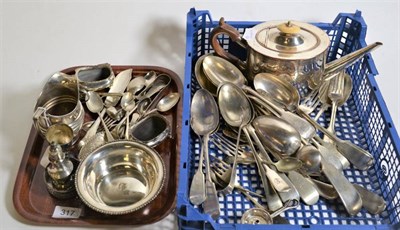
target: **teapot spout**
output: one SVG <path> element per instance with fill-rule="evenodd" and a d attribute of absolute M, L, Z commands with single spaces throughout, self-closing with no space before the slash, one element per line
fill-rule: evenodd
<path fill-rule="evenodd" d="M 325 77 L 326 81 L 337 73 L 353 64 L 360 59 L 366 54 L 372 51 L 382 45 L 382 43 L 380 42 L 376 42 L 374 43 L 369 45 L 365 47 L 355 51 L 340 58 L 326 64 L 324 73 Z"/>

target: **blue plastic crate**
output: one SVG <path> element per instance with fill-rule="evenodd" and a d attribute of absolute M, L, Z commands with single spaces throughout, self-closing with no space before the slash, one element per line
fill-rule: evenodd
<path fill-rule="evenodd" d="M 391 229 L 400 229 L 400 141 L 376 82 L 375 77 L 377 71 L 371 56 L 367 55 L 361 60 L 346 70 L 353 78 L 353 92 L 346 104 L 338 109 L 336 129 L 340 138 L 349 140 L 372 153 L 376 160 L 376 164 L 367 171 L 361 171 L 351 168 L 343 172 L 350 181 L 361 185 L 384 197 L 387 202 L 387 209 L 380 215 L 371 215 L 363 209 L 357 216 L 351 217 L 347 215 L 340 201 L 327 201 L 322 199 L 315 205 L 310 206 L 302 205 L 296 209 L 285 212 L 284 216 L 292 225 L 248 225 L 240 224 L 240 215 L 253 205 L 240 194 L 236 192 L 225 197 L 220 197 L 221 216 L 216 221 L 204 214 L 200 208 L 194 206 L 189 202 L 188 193 L 191 180 L 198 165 L 198 160 L 200 144 L 198 138 L 190 128 L 190 104 L 192 96 L 199 86 L 192 71 L 197 59 L 202 55 L 213 51 L 208 39 L 210 32 L 219 22 L 212 20 L 209 11 L 198 11 L 191 9 L 187 16 L 187 33 L 184 101 L 179 185 L 177 203 L 177 210 L 179 227 L 183 229 L 272 229 L 276 230 L 283 229 L 287 230 L 308 228 L 313 229 L 360 229 L 364 230 Z M 354 14 L 340 13 L 332 23 L 313 23 L 317 26 L 326 31 L 332 42 L 329 49 L 328 62 L 332 60 L 365 46 L 366 25 L 359 11 Z M 262 191 L 255 167 L 240 167 L 238 179 L 241 184 L 254 191 Z M 227 36 L 223 36 L 220 41 L 224 48 L 238 55 L 245 55 L 245 51 L 230 40 Z M 227 21 L 242 33 L 260 22 L 249 22 Z M 218 156 L 223 154 L 210 143 L 210 154 Z M 322 116 L 320 122 L 329 122 L 328 117 Z"/>

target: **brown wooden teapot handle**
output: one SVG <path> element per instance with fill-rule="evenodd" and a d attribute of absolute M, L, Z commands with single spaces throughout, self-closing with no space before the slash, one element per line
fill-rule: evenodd
<path fill-rule="evenodd" d="M 213 48 L 217 54 L 218 55 L 226 59 L 236 65 L 242 70 L 244 70 L 246 65 L 245 62 L 244 62 L 234 55 L 224 50 L 222 46 L 220 44 L 218 40 L 218 35 L 223 34 L 227 34 L 230 38 L 233 41 L 244 47 L 241 35 L 240 35 L 239 31 L 232 26 L 228 24 L 226 24 L 223 17 L 219 20 L 219 25 L 212 30 L 211 33 L 211 44 Z"/>

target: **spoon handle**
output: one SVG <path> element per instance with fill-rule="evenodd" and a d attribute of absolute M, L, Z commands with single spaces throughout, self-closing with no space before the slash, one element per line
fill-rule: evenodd
<path fill-rule="evenodd" d="M 212 219 L 216 219 L 219 217 L 220 213 L 219 202 L 215 185 L 212 180 L 211 178 L 210 165 L 209 154 L 208 150 L 209 134 L 204 135 L 203 143 L 203 147 L 205 162 L 205 166 L 206 179 L 205 184 L 206 200 L 202 203 L 203 207 L 204 213 L 211 215 Z"/>
<path fill-rule="evenodd" d="M 206 197 L 205 188 L 205 183 L 204 176 L 202 168 L 203 168 L 203 162 L 204 150 L 202 147 L 200 150 L 200 155 L 199 159 L 198 168 L 192 179 L 192 180 L 189 192 L 189 199 L 193 205 L 199 205 L 201 204 L 205 201 Z M 202 141 L 199 135 L 200 144 Z"/>
<path fill-rule="evenodd" d="M 308 205 L 313 205 L 317 203 L 319 199 L 319 194 L 317 190 L 314 186 L 312 182 L 308 181 L 303 175 L 295 171 L 291 171 L 287 173 L 289 178 L 297 189 L 303 202 Z"/>
<path fill-rule="evenodd" d="M 273 218 L 279 215 L 283 212 L 287 210 L 295 208 L 299 205 L 299 201 L 297 200 L 290 200 L 286 202 L 285 202 L 283 206 L 282 207 L 271 214 L 271 218 Z"/>
<path fill-rule="evenodd" d="M 337 107 L 337 102 L 335 101 L 332 102 L 332 107 L 330 123 L 327 129 L 330 132 L 334 134 L 335 133 L 335 129 L 334 129 L 336 117 L 337 109 L 338 105 Z"/>
<path fill-rule="evenodd" d="M 265 209 L 265 207 L 263 206 L 253 197 L 246 191 L 241 189 L 238 189 L 247 199 L 253 203 L 255 207 L 262 209 L 266 210 Z"/>
<path fill-rule="evenodd" d="M 267 179 L 265 170 L 257 155 L 255 147 L 251 139 L 247 126 L 246 125 L 243 129 L 244 132 L 252 150 L 256 163 L 260 177 L 261 177 L 262 184 L 264 189 L 266 199 L 269 210 L 275 211 L 276 210 L 277 210 L 284 205 L 276 192 L 273 187 L 269 185 L 269 183 Z"/>
<path fill-rule="evenodd" d="M 314 118 L 314 120 L 318 120 L 319 118 L 323 113 L 324 112 L 326 111 L 329 106 L 328 104 L 323 104 L 322 106 Z"/>
<path fill-rule="evenodd" d="M 124 91 L 128 85 L 129 82 L 132 77 L 132 69 L 128 69 L 121 72 L 115 77 L 111 86 L 108 92 L 111 93 L 120 93 L 124 92 Z M 105 100 L 105 104 L 108 106 L 116 106 L 119 100 L 120 96 L 115 95 L 108 95 Z"/>
<path fill-rule="evenodd" d="M 337 168 L 341 171 L 346 168 L 350 167 L 350 163 L 348 159 L 342 154 L 338 151 L 334 143 L 335 142 L 327 142 L 322 139 L 317 135 L 313 138 L 319 143 L 316 143 L 318 146 L 321 152 L 326 151 L 326 153 L 328 153 L 334 157 L 331 158 L 337 158 L 335 159 L 331 159 L 334 161 L 340 161 L 337 163 L 335 164 L 333 164 L 338 166 Z M 332 163 L 330 160 L 331 157 L 326 157 L 324 158 Z M 339 162 L 342 166 L 339 167 L 338 165 Z"/>
<path fill-rule="evenodd" d="M 232 193 L 236 183 L 236 174 L 238 154 L 240 141 L 240 137 L 243 126 L 242 124 L 239 128 L 238 134 L 237 141 L 235 148 L 234 156 L 234 160 L 232 168 L 230 177 L 229 182 L 227 186 L 223 191 L 225 194 L 229 194 Z"/>
<path fill-rule="evenodd" d="M 126 113 L 126 122 L 125 135 L 125 139 L 128 140 L 129 138 L 129 113 Z"/>
<path fill-rule="evenodd" d="M 334 187 L 330 184 L 325 183 L 315 179 L 308 176 L 305 178 L 312 183 L 317 190 L 320 196 L 326 199 L 331 200 L 338 198 L 338 196 L 337 192 Z"/>
<path fill-rule="evenodd" d="M 276 116 L 281 116 L 283 110 L 284 109 L 280 108 L 259 93 L 251 88 L 247 86 L 243 89 L 259 100 L 257 102 L 261 103 L 267 108 Z"/>
<path fill-rule="evenodd" d="M 276 171 L 272 170 L 271 168 L 264 164 L 262 164 L 265 169 L 266 173 L 266 175 L 273 186 L 278 192 L 287 192 L 290 188 L 289 186 Z M 248 130 L 252 138 L 255 140 L 256 144 L 261 152 L 268 163 L 272 164 L 272 161 L 265 149 L 260 140 L 256 134 L 254 128 L 250 125 L 249 124 L 248 129 Z M 261 162 L 261 160 L 255 151 L 255 153 L 254 153 L 256 160 L 256 161 Z"/>
<path fill-rule="evenodd" d="M 342 160 L 344 160 L 348 162 L 346 158 L 342 155 L 333 149 L 328 149 L 324 146 L 318 143 L 318 141 L 314 140 L 316 139 L 320 139 L 320 137 L 316 135 L 316 136 L 315 139 L 312 139 L 311 138 L 312 143 L 319 151 L 322 157 L 323 157 L 329 162 L 336 168 L 340 171 L 343 171 L 344 166 L 342 162 Z M 331 147 L 335 148 L 334 146 Z"/>
<path fill-rule="evenodd" d="M 359 194 L 353 185 L 348 181 L 346 177 L 331 164 L 324 159 L 324 157 L 321 157 L 322 170 L 325 175 L 334 187 L 335 188 L 347 211 L 351 215 L 355 215 L 359 212 L 362 207 L 362 202 L 361 198 Z"/>
<path fill-rule="evenodd" d="M 353 185 L 357 190 L 360 195 L 362 200 L 363 206 L 368 212 L 374 215 L 379 214 L 385 210 L 386 206 L 386 201 L 380 196 L 376 194 L 357 184 L 353 184 Z"/>
<path fill-rule="evenodd" d="M 338 151 L 342 154 L 356 167 L 361 170 L 365 170 L 367 169 L 373 164 L 374 160 L 373 156 L 367 151 L 363 149 L 348 141 L 345 141 L 340 139 L 335 135 L 334 135 L 327 130 L 318 123 L 311 118 L 308 114 L 302 113 L 303 116 L 315 127 L 321 131 L 332 140 L 335 142 Z M 301 113 L 301 110 L 298 111 Z"/>

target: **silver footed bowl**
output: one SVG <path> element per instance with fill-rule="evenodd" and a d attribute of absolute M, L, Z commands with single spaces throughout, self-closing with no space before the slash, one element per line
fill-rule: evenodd
<path fill-rule="evenodd" d="M 141 143 L 127 140 L 117 140 L 119 141 L 110 142 L 96 149 L 81 162 L 76 170 L 75 184 L 78 195 L 87 206 L 98 212 L 113 215 L 121 215 L 135 211 L 147 205 L 156 198 L 163 186 L 165 178 L 165 168 L 163 160 L 155 150 Z"/>

